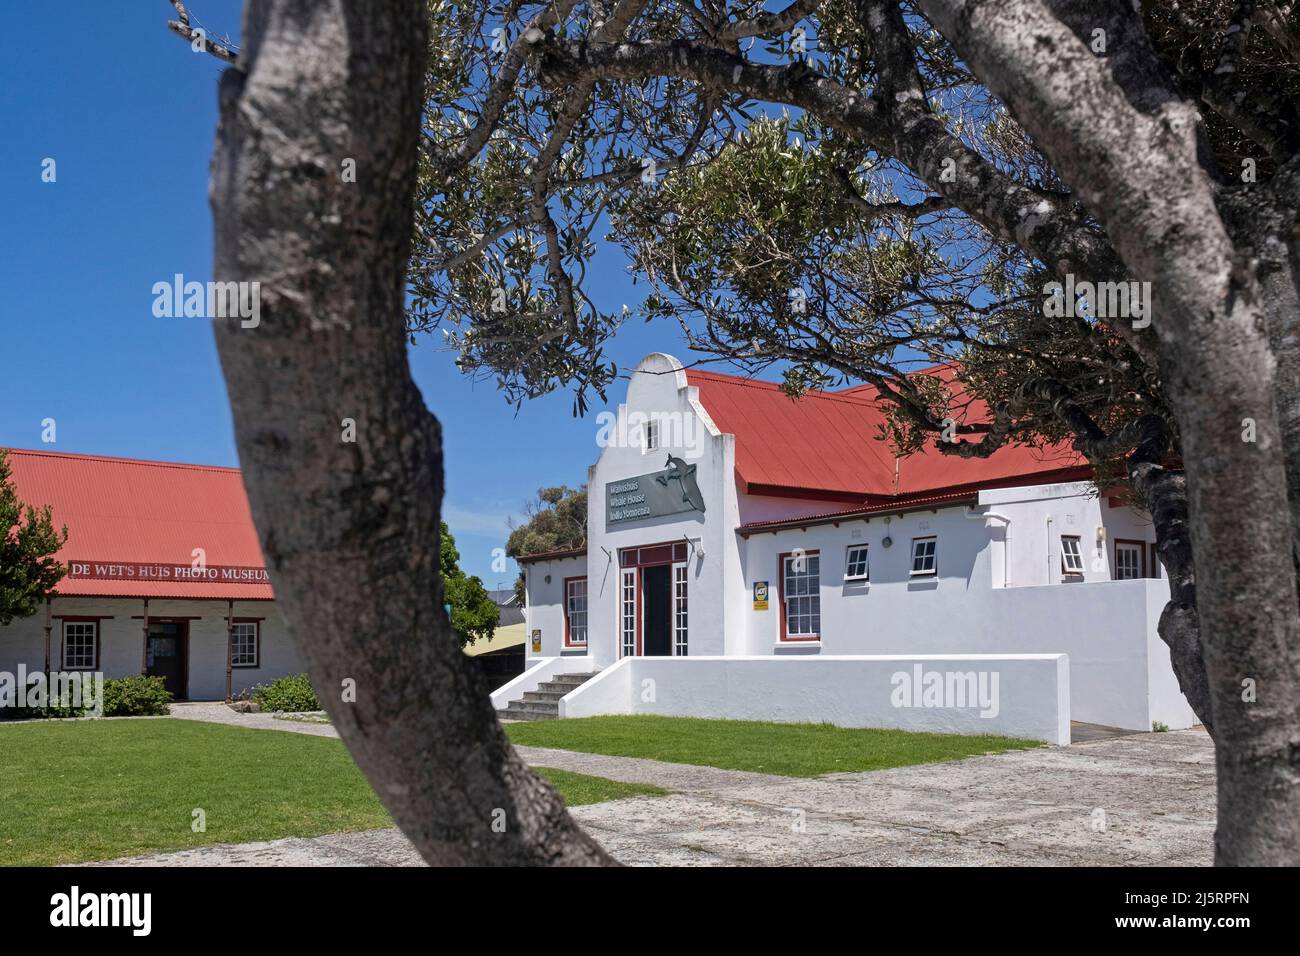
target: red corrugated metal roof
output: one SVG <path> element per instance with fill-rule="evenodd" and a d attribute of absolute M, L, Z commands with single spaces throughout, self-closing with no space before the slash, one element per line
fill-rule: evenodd
<path fill-rule="evenodd" d="M 238 469 L 26 450 L 10 449 L 9 460 L 20 500 L 27 504 L 52 507 L 54 522 L 68 527 L 68 540 L 58 557 L 65 562 L 191 566 L 194 548 L 202 548 L 208 568 L 264 568 L 265 564 Z M 129 580 L 94 578 L 78 580 L 65 577 L 57 587 L 61 595 L 90 596 L 231 599 L 273 599 L 270 584 L 190 581 Z"/>
<path fill-rule="evenodd" d="M 515 559 L 517 563 L 522 564 L 553 560 L 560 560 L 569 558 L 586 556 L 587 550 L 585 546 L 577 549 L 560 549 L 520 556 Z"/>
<path fill-rule="evenodd" d="M 1040 449 L 1008 445 L 985 459 L 963 459 L 941 453 L 932 443 L 910 457 L 898 458 L 879 434 L 884 414 L 874 386 L 859 386 L 839 392 L 811 391 L 794 400 L 773 383 L 699 370 L 687 370 L 688 383 L 698 388 L 701 401 L 720 431 L 736 435 L 736 467 L 744 488 L 750 492 L 837 497 L 869 504 L 880 503 L 882 497 L 908 496 L 1006 484 L 1015 480 L 1062 480 L 1068 476 L 1087 477 L 1087 460 L 1065 445 Z M 971 422 L 983 421 L 989 412 L 983 403 L 969 399 L 954 417 Z M 950 365 L 925 370 L 951 380 L 956 370 Z"/>

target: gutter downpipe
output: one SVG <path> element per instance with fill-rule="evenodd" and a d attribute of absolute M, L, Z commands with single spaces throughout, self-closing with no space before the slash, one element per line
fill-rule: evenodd
<path fill-rule="evenodd" d="M 1002 521 L 1005 527 L 1004 544 L 1003 579 L 1002 588 L 1007 588 L 1009 583 L 1009 572 L 1012 550 L 1012 522 L 1008 516 L 993 511 L 981 512 L 974 511 L 977 506 L 971 506 L 964 514 L 967 519 L 980 520 L 993 519 Z"/>

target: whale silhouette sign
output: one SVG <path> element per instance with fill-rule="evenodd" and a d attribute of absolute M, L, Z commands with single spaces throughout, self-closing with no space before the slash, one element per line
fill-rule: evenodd
<path fill-rule="evenodd" d="M 668 473 L 655 476 L 655 481 L 665 487 L 670 487 L 670 481 L 679 481 L 683 502 L 692 505 L 692 510 L 705 511 L 705 505 L 696 478 L 696 465 L 692 464 L 688 466 L 683 459 L 669 455 L 667 461 Z"/>
<path fill-rule="evenodd" d="M 667 461 L 667 468 L 658 472 L 607 482 L 605 488 L 607 526 L 687 512 L 705 512 L 706 505 L 696 477 L 696 465 L 670 455 Z"/>

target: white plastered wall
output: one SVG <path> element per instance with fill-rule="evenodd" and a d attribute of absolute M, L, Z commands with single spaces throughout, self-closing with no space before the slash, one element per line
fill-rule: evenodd
<path fill-rule="evenodd" d="M 188 697 L 192 700 L 219 700 L 225 698 L 226 680 L 227 603 L 220 601 L 150 599 L 150 618 L 176 617 L 197 618 L 189 621 Z M 144 604 L 141 599 L 56 597 L 52 605 L 52 615 L 99 617 L 100 667 L 106 677 L 119 677 L 142 673 Z M 304 668 L 276 604 L 270 601 L 235 601 L 235 618 L 261 618 L 259 666 L 232 669 L 232 694 L 237 695 L 246 688 L 284 676 L 303 672 Z M 16 620 L 0 630 L 0 671 L 16 672 L 19 662 L 30 671 L 44 668 L 44 608 L 31 617 Z M 51 635 L 51 667 L 60 669 L 61 621 L 54 617 Z"/>

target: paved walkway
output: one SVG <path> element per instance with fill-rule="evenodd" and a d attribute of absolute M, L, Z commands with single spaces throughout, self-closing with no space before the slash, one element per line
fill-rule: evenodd
<path fill-rule="evenodd" d="M 905 768 L 802 779 L 531 747 L 517 748 L 528 763 L 627 781 L 653 783 L 673 791 L 669 796 L 637 798 L 573 808 L 573 816 L 620 861 L 636 865 L 1211 865 L 1215 809 L 1213 744 L 1202 730 L 1105 737 L 1064 748 L 1050 747 Z M 413 865 L 419 859 L 397 830 L 388 830 L 207 848 L 114 861 L 119 865 Z M 231 718 L 220 722 L 319 734 L 332 728 L 274 720 L 266 715 L 238 715 L 219 705 Z M 195 709 L 177 717 L 208 720 Z"/>
<path fill-rule="evenodd" d="M 169 705 L 172 718 L 218 723 L 255 729 L 271 729 L 320 736 L 339 737 L 332 724 L 278 718 L 266 713 L 237 713 L 223 702 L 183 702 Z"/>

